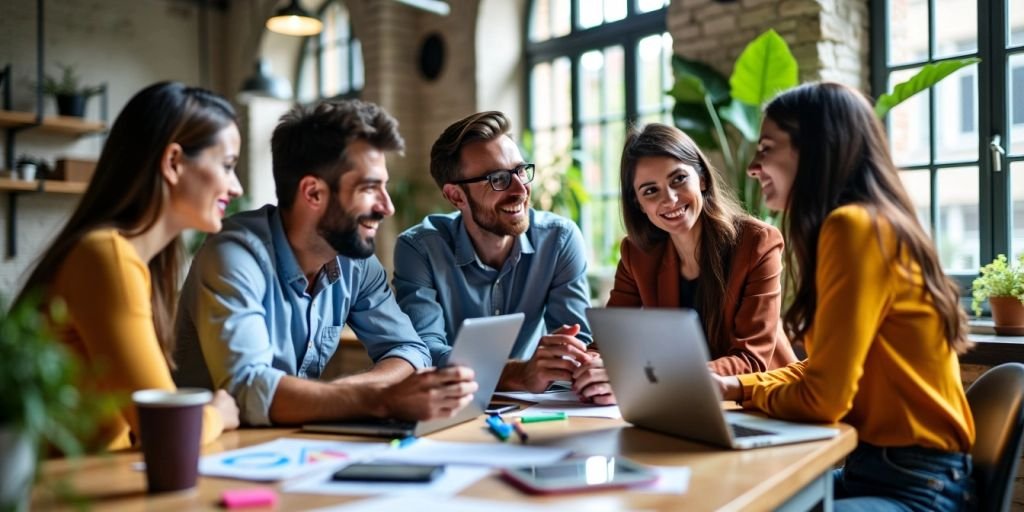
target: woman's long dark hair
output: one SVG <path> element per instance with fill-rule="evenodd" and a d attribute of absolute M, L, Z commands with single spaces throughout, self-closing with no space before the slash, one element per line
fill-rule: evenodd
<path fill-rule="evenodd" d="M 126 105 L 115 121 L 105 143 L 92 180 L 70 219 L 38 262 L 19 295 L 19 300 L 36 291 L 45 295 L 65 257 L 84 235 L 96 229 L 113 228 L 128 236 L 144 233 L 154 225 L 164 207 L 165 184 L 161 170 L 161 158 L 170 143 L 180 144 L 186 157 L 196 157 L 202 150 L 215 144 L 220 131 L 236 122 L 235 111 L 224 98 L 204 89 L 189 87 L 177 82 L 162 82 L 150 86 L 136 94 Z M 152 310 L 155 330 L 167 363 L 173 368 L 173 344 L 172 327 L 181 260 L 181 237 L 177 237 L 148 262 L 152 285 Z"/>
<path fill-rule="evenodd" d="M 856 203 L 868 208 L 874 218 L 884 218 L 891 227 L 897 241 L 890 258 L 898 260 L 903 251 L 920 267 L 923 284 L 922 293 L 928 295 L 943 321 L 944 333 L 950 346 L 959 354 L 969 348 L 966 314 L 959 304 L 959 286 L 943 273 L 934 244 L 915 216 L 913 205 L 903 186 L 891 157 L 883 126 L 866 97 L 857 91 L 844 85 L 826 82 L 803 85 L 779 95 L 765 108 L 765 115 L 790 136 L 792 145 L 799 155 L 796 175 L 789 196 L 784 223 L 787 245 L 787 273 L 791 284 L 795 284 L 794 300 L 784 315 L 784 327 L 791 340 L 801 340 L 810 327 L 816 311 L 817 294 L 814 271 L 818 261 L 817 247 L 821 228 L 827 216 L 839 206 Z M 904 269 L 909 271 L 910 262 L 903 261 Z"/>
<path fill-rule="evenodd" d="M 716 170 L 690 137 L 677 128 L 663 124 L 653 123 L 645 126 L 642 131 L 632 127 L 628 133 L 621 158 L 620 181 L 623 218 L 628 236 L 641 250 L 647 251 L 668 240 L 668 234 L 653 224 L 641 208 L 634 187 L 637 161 L 645 157 L 668 157 L 695 168 L 706 186 L 702 193 L 704 203 L 700 216 L 701 236 L 697 246 L 700 273 L 698 280 L 696 303 L 701 315 L 706 335 L 716 357 L 726 353 L 731 343 L 724 335 L 722 304 L 729 275 L 729 266 L 744 221 L 749 218 L 740 207 Z"/>

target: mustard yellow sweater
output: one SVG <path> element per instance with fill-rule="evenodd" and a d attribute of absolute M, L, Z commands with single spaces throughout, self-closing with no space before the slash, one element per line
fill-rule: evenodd
<path fill-rule="evenodd" d="M 847 205 L 832 212 L 823 224 L 818 245 L 818 261 L 814 278 L 819 302 L 805 340 L 807 359 L 770 372 L 739 376 L 744 391 L 744 405 L 783 419 L 829 422 L 841 420 L 856 428 L 861 441 L 880 446 L 919 446 L 949 451 L 968 452 L 975 438 L 974 426 L 961 381 L 957 356 L 947 343 L 939 315 L 922 293 L 922 279 L 916 263 L 908 275 L 892 257 L 896 240 L 887 221 L 874 218 L 862 205 Z M 876 219 L 881 229 L 884 253 L 876 227 Z"/>
<path fill-rule="evenodd" d="M 151 388 L 176 389 L 157 338 L 152 317 L 150 276 L 147 264 L 140 259 L 133 246 L 113 228 L 90 232 L 71 250 L 58 269 L 51 291 L 53 296 L 62 297 L 68 308 L 68 322 L 59 333 L 62 340 L 75 352 L 81 356 L 90 371 L 85 385 L 116 394 L 125 400 L 120 413 L 103 426 L 96 442 L 98 446 L 116 449 L 130 446 L 129 430 L 138 434 L 138 420 L 129 396 L 132 391 Z M 206 405 L 204 412 L 202 440 L 204 444 L 216 439 L 223 430 L 222 418 L 216 409 Z"/>

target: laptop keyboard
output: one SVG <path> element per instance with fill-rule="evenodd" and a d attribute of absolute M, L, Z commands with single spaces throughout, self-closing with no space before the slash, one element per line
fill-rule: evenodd
<path fill-rule="evenodd" d="M 749 437 L 754 436 L 774 435 L 776 433 L 748 427 L 736 424 L 730 424 L 735 438 Z"/>

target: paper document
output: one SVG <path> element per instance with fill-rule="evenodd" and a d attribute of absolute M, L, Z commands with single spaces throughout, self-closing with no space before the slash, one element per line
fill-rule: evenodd
<path fill-rule="evenodd" d="M 450 465 L 445 467 L 443 474 L 430 482 L 411 482 L 407 483 L 385 482 L 332 481 L 333 470 L 317 472 L 285 484 L 282 490 L 289 492 L 340 495 L 365 495 L 384 494 L 393 495 L 408 494 L 454 496 L 477 481 L 487 476 L 492 470 L 483 467 Z M 416 506 L 404 508 L 383 508 L 375 510 L 414 510 L 421 512 L 423 508 Z"/>
<path fill-rule="evenodd" d="M 567 416 L 588 417 L 593 417 L 615 419 L 620 419 L 622 415 L 617 405 L 603 405 L 585 404 L 577 401 L 573 402 L 561 401 L 548 401 L 531 406 L 521 410 L 506 414 L 505 416 L 527 416 L 541 414 L 547 414 L 555 412 L 564 412 Z"/>
<path fill-rule="evenodd" d="M 320 509 L 316 509 L 311 512 L 368 512 L 391 511 L 442 512 L 558 512 L 566 510 L 566 501 L 561 501 L 551 505 L 532 504 L 519 501 L 501 501 L 458 497 L 447 499 L 430 496 L 398 496 L 369 499 Z"/>
<path fill-rule="evenodd" d="M 569 449 L 524 445 L 517 443 L 471 443 L 436 441 L 428 439 L 422 439 L 400 450 L 390 450 L 377 453 L 373 460 L 413 464 L 453 464 L 476 465 L 494 467 L 511 467 L 552 463 L 562 459 L 571 453 Z"/>
<path fill-rule="evenodd" d="M 323 467 L 339 467 L 367 457 L 376 452 L 389 450 L 388 444 L 379 442 L 367 443 L 328 441 L 287 438 L 282 438 L 270 442 L 202 457 L 199 463 L 199 473 L 203 475 L 260 481 L 270 481 L 290 478 Z"/>
<path fill-rule="evenodd" d="M 691 473 L 690 467 L 647 466 L 651 469 L 658 473 L 659 477 L 656 481 L 643 486 L 633 487 L 630 490 L 634 492 L 668 494 L 685 494 L 688 489 Z"/>

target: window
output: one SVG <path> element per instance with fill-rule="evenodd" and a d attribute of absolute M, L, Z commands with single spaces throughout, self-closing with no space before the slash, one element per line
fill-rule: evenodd
<path fill-rule="evenodd" d="M 672 85 L 670 62 L 673 42 L 664 29 L 668 0 L 535 0 L 531 3 L 527 45 L 528 79 L 528 126 L 533 138 L 533 157 L 538 167 L 538 174 L 559 172 L 573 154 L 578 161 L 590 200 L 582 206 L 578 221 L 588 246 L 591 267 L 613 266 L 618 260 L 618 245 L 624 233 L 619 206 L 618 166 L 628 123 L 671 122 L 671 100 L 665 93 Z M 550 181 L 541 179 L 535 182 L 542 186 Z"/>
<path fill-rule="evenodd" d="M 324 25 L 323 31 L 319 35 L 308 37 L 304 42 L 298 68 L 299 72 L 297 82 L 298 100 L 305 103 L 323 98 L 346 97 L 358 97 L 364 83 L 364 68 L 360 42 L 353 35 L 349 13 L 343 2 L 336 0 L 326 2 L 318 14 Z"/>
<path fill-rule="evenodd" d="M 874 40 L 883 44 L 873 52 L 873 87 L 876 96 L 909 77 L 927 63 L 972 56 L 980 57 L 982 62 L 964 69 L 892 110 L 886 119 L 893 155 L 922 222 L 932 233 L 944 270 L 961 281 L 966 291 L 980 266 L 1001 253 L 1020 255 L 1024 249 L 1024 151 L 1024 71 L 1024 6 L 1017 0 L 890 0 L 872 3 Z M 997 163 L 989 144 L 996 140 L 1008 155 Z"/>

